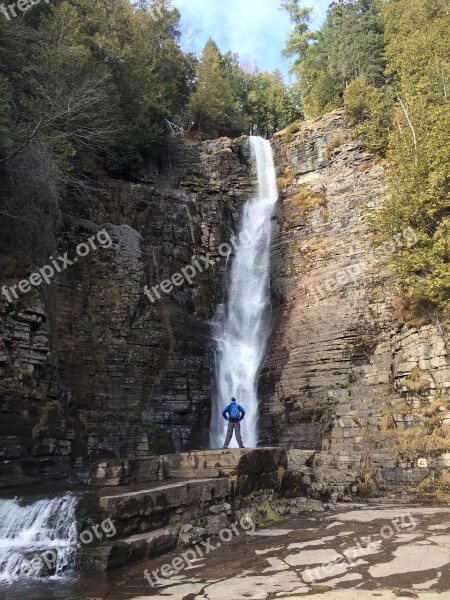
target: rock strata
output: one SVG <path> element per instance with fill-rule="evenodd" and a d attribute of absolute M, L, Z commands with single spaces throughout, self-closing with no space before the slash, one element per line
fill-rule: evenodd
<path fill-rule="evenodd" d="M 111 247 L 100 247 L 57 276 L 51 285 L 37 289 L 37 297 L 20 299 L 24 309 L 7 304 L 0 305 L 0 411 L 1 431 L 0 458 L 3 462 L 0 486 L 71 477 L 87 478 L 89 463 L 98 458 L 133 457 L 208 446 L 214 349 L 209 323 L 224 292 L 226 261 L 219 255 L 219 246 L 234 236 L 241 208 L 255 187 L 246 137 L 235 141 L 224 139 L 183 146 L 171 145 L 165 164 L 157 175 L 142 175 L 142 181 L 133 183 L 109 179 L 101 181 L 96 199 L 75 209 L 78 216 L 68 215 L 59 250 L 74 255 L 77 244 L 105 229 L 112 241 Z M 152 303 L 144 293 L 144 286 L 154 287 L 208 253 L 212 262 L 209 269 L 197 270 L 194 278 Z"/>
<path fill-rule="evenodd" d="M 299 124 L 296 132 L 292 127 L 275 135 L 274 141 L 281 193 L 276 219 L 272 252 L 272 291 L 275 323 L 261 377 L 260 390 L 263 405 L 261 422 L 265 443 L 282 447 L 329 451 L 331 455 L 328 476 L 350 466 L 352 470 L 368 461 L 373 466 L 372 478 L 377 479 L 382 474 L 389 485 L 420 481 L 442 467 L 441 457 L 429 455 L 428 468 L 419 468 L 417 462 L 410 464 L 394 462 L 395 455 L 380 427 L 386 409 L 401 399 L 424 404 L 439 401 L 448 413 L 450 378 L 450 337 L 441 324 L 416 327 L 400 323 L 395 312 L 396 291 L 392 285 L 383 259 L 392 249 L 392 244 L 380 249 L 372 247 L 368 218 L 386 200 L 387 190 L 383 163 L 375 156 L 366 151 L 361 141 L 355 138 L 342 109 L 314 121 Z M 419 368 L 426 392 L 414 397 L 407 384 Z M 398 231 L 394 237 L 395 244 L 405 246 L 414 243 L 413 231 Z"/>

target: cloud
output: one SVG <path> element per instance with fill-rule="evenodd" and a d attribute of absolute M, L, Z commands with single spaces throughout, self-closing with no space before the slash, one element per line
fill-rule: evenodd
<path fill-rule="evenodd" d="M 180 10 L 182 17 L 182 25 L 187 26 L 190 31 L 194 30 L 195 34 L 189 42 L 189 49 L 199 54 L 209 37 L 213 38 L 223 52 L 230 50 L 237 52 L 243 62 L 257 65 L 260 70 L 273 70 L 278 67 L 286 75 L 290 63 L 280 55 L 292 26 L 288 13 L 280 8 L 281 0 L 173 0 L 173 5 Z M 318 24 L 330 0 L 321 0 L 314 3 L 316 12 L 319 16 Z"/>

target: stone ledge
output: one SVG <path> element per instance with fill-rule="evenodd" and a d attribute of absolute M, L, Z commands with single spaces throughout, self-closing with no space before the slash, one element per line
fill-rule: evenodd
<path fill-rule="evenodd" d="M 89 485 L 96 487 L 102 487 L 132 485 L 143 483 L 161 481 L 172 478 L 213 478 L 247 474 L 255 475 L 259 473 L 272 472 L 287 465 L 286 451 L 279 448 L 258 448 L 250 449 L 206 450 L 185 453 L 123 460 L 100 461 L 92 464 Z"/>

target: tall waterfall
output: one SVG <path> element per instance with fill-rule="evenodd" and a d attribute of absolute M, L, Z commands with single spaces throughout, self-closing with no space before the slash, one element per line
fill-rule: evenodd
<path fill-rule="evenodd" d="M 47 571 L 53 575 L 58 576 L 73 565 L 75 558 L 77 539 L 77 532 L 75 514 L 77 498 L 69 493 L 65 495 L 50 499 L 43 499 L 27 505 L 19 503 L 17 499 L 7 499 L 0 500 L 0 582 L 9 582 L 24 577 L 40 576 Z M 52 561 L 47 553 L 47 564 L 40 557 L 52 550 L 57 557 Z M 30 562 L 35 558 L 34 566 L 30 566 Z"/>
<path fill-rule="evenodd" d="M 258 441 L 257 427 L 258 411 L 257 391 L 259 370 L 265 353 L 268 335 L 267 326 L 267 311 L 269 304 L 268 290 L 270 265 L 271 217 L 278 196 L 274 160 L 270 142 L 258 137 L 250 137 L 250 145 L 257 172 L 258 195 L 247 202 L 244 209 L 240 230 L 239 242 L 231 269 L 227 304 L 219 308 L 216 318 L 216 395 L 213 402 L 210 441 L 211 448 L 223 446 L 227 423 L 221 415 L 221 409 L 230 402 L 231 397 L 236 397 L 238 403 L 244 406 L 247 413 L 242 425 L 244 446 L 255 447 Z"/>

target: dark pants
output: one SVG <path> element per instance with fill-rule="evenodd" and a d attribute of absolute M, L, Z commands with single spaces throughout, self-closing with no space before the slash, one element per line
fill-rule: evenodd
<path fill-rule="evenodd" d="M 226 438 L 224 444 L 224 448 L 227 448 L 231 440 L 233 435 L 233 431 L 235 432 L 235 436 L 240 448 L 244 448 L 243 443 L 241 432 L 241 427 L 240 422 L 228 422 L 228 428 Z"/>

